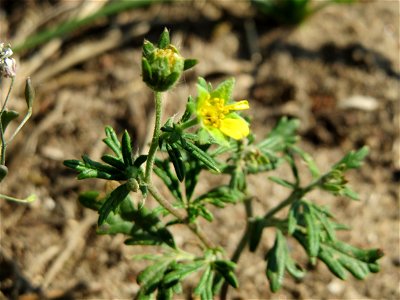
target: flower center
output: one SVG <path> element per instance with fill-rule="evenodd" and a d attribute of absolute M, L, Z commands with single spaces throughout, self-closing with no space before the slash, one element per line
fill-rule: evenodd
<path fill-rule="evenodd" d="M 221 124 L 221 122 L 229 112 L 230 111 L 229 107 L 225 106 L 224 103 L 224 99 L 218 98 L 213 98 L 211 99 L 207 99 L 200 109 L 199 112 L 200 116 L 203 121 L 204 125 L 219 128 Z"/>
<path fill-rule="evenodd" d="M 155 56 L 163 58 L 167 58 L 170 65 L 171 66 L 175 64 L 177 58 L 179 58 L 179 56 L 174 49 L 170 48 L 165 48 L 167 49 L 156 49 L 155 52 L 156 50 Z"/>

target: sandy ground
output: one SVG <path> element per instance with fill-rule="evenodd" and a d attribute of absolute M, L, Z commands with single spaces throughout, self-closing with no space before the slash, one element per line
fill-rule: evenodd
<path fill-rule="evenodd" d="M 133 254 L 143 253 L 147 249 L 123 246 L 123 237 L 95 236 L 96 214 L 80 207 L 76 200 L 79 192 L 92 188 L 104 189 L 101 181 L 78 182 L 62 164 L 63 159 L 78 158 L 83 152 L 98 159 L 106 149 L 102 143 L 104 125 L 110 124 L 120 132 L 126 127 L 134 138 L 136 147 L 145 148 L 152 122 L 152 96 L 140 79 L 141 44 L 144 37 L 154 41 L 164 26 L 171 28 L 173 40 L 185 56 L 198 58 L 201 63 L 189 72 L 167 99 L 166 116 L 182 112 L 188 94 L 195 94 L 194 84 L 198 75 L 216 83 L 229 76 L 236 76 L 235 99 L 249 99 L 251 106 L 252 130 L 263 137 L 283 114 L 301 119 L 301 145 L 314 156 L 323 171 L 348 151 L 368 144 L 371 152 L 362 169 L 351 173 L 348 179 L 361 197 L 360 203 L 319 193 L 312 194 L 313 200 L 328 205 L 340 221 L 351 226 L 353 230 L 342 235 L 343 240 L 362 247 L 382 247 L 386 255 L 380 260 L 382 271 L 361 282 L 352 278 L 345 282 L 334 277 L 322 263 L 311 269 L 301 283 L 287 277 L 282 290 L 274 295 L 270 292 L 264 272 L 263 255 L 273 242 L 273 231 L 264 231 L 262 246 L 256 253 L 243 255 L 238 265 L 239 289 L 230 291 L 229 299 L 400 299 L 399 209 L 400 151 L 399 126 L 400 72 L 399 49 L 399 1 L 364 1 L 348 6 L 328 6 L 298 27 L 277 27 L 248 8 L 246 2 L 240 2 L 234 7 L 227 1 L 183 2 L 137 9 L 106 21 L 98 21 L 92 28 L 85 28 L 62 40 L 54 40 L 20 56 L 20 66 L 12 107 L 23 111 L 25 103 L 18 92 L 26 75 L 30 75 L 38 91 L 32 119 L 8 150 L 8 164 L 10 174 L 1 186 L 1 192 L 22 197 L 34 192 L 38 199 L 30 205 L 22 205 L 1 201 L 0 291 L 3 298 L 22 299 L 131 299 L 139 288 L 135 280 L 144 263 L 131 260 Z M 58 18 L 56 11 L 75 2 L 59 1 L 52 5 L 45 1 L 30 1 L 25 11 L 19 11 L 11 1 L 6 1 L 0 16 L 0 39 L 7 37 L 14 44 L 36 29 L 47 16 Z M 244 228 L 244 208 L 237 204 L 215 212 L 216 222 L 205 227 L 211 229 L 210 238 L 232 252 Z M 259 197 L 256 206 L 261 212 L 277 204 L 288 192 L 267 182 L 266 177 L 251 178 L 249 190 Z M 215 178 L 203 178 L 199 191 L 215 183 Z M 181 243 L 194 239 L 187 232 L 178 230 Z M 189 299 L 193 282 L 189 282 L 182 298 Z M 301 249 L 294 254 L 301 262 L 305 262 L 303 253 Z M 88 10 L 96 8 L 96 1 L 89 2 Z M 275 175 L 286 176 L 286 170 L 280 170 Z"/>

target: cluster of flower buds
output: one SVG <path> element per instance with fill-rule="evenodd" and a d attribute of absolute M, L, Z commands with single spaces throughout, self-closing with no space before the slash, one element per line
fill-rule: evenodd
<path fill-rule="evenodd" d="M 166 28 L 161 35 L 157 46 L 153 45 L 150 41 L 145 40 L 143 46 L 142 71 L 143 81 L 153 90 L 159 92 L 165 91 L 173 87 L 180 77 L 183 72 L 184 71 L 194 66 L 197 62 L 197 60 L 191 59 L 184 59 L 174 45 L 170 44 L 170 38 L 168 30 Z"/>
<path fill-rule="evenodd" d="M 16 62 L 14 58 L 11 58 L 13 52 L 11 49 L 10 45 L 5 46 L 4 43 L 0 43 L 0 77 L 9 77 L 7 78 L 15 77 L 16 73 Z"/>

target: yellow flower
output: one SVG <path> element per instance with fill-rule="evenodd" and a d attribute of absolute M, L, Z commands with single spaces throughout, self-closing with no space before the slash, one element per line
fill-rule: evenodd
<path fill-rule="evenodd" d="M 203 128 L 207 130 L 212 137 L 219 143 L 227 143 L 227 136 L 237 140 L 245 138 L 250 133 L 249 124 L 235 112 L 238 111 L 249 109 L 249 105 L 247 100 L 243 100 L 231 103 L 229 101 L 235 80 L 231 79 L 227 80 L 222 83 L 213 91 L 211 90 L 211 86 L 206 83 L 204 79 L 199 78 L 198 87 L 198 94 L 196 107 L 196 111 L 199 121 Z"/>
<path fill-rule="evenodd" d="M 248 109 L 249 107 L 248 101 L 244 100 L 231 104 L 226 105 L 224 99 L 218 98 L 211 98 L 209 94 L 208 97 L 202 101 L 199 101 L 197 109 L 197 113 L 203 125 L 208 129 L 218 129 L 225 135 L 233 138 L 237 140 L 244 138 L 249 134 L 249 126 L 247 122 L 235 114 L 232 114 L 233 111 L 238 111 Z"/>

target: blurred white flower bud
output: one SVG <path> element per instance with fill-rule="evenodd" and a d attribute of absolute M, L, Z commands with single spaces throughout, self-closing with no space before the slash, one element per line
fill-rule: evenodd
<path fill-rule="evenodd" d="M 12 48 L 11 50 L 10 45 L 4 46 L 4 43 L 0 43 L 0 77 L 4 76 L 5 77 L 15 77 L 16 75 L 16 63 L 15 59 L 11 57 L 13 53 Z"/>
<path fill-rule="evenodd" d="M 14 58 L 6 58 L 4 61 L 4 65 L 3 70 L 5 78 L 6 77 L 15 77 L 16 75 L 16 62 Z"/>

